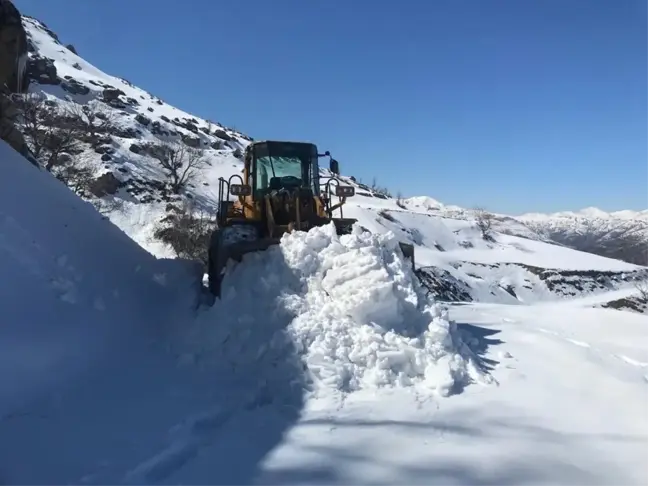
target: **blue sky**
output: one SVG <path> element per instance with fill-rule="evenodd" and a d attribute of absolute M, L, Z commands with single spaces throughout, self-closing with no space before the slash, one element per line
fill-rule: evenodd
<path fill-rule="evenodd" d="M 647 5 L 645 0 L 400 0 L 305 1 L 301 0 L 185 0 L 110 0 L 14 0 L 20 10 L 45 22 L 66 43 L 73 43 L 82 57 L 110 74 L 121 76 L 182 109 L 238 129 L 258 139 L 311 140 L 338 158 L 344 173 L 384 185 L 407 196 L 428 195 L 446 203 L 512 213 L 566 210 L 594 206 L 607 210 L 648 208 L 647 43 Z"/>

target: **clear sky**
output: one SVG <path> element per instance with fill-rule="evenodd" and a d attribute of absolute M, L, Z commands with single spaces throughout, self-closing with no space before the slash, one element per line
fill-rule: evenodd
<path fill-rule="evenodd" d="M 14 0 L 20 11 L 43 20 L 66 43 L 73 43 L 82 57 L 110 74 L 121 76 L 186 111 L 232 126 L 258 139 L 311 140 L 338 158 L 343 172 L 369 182 L 375 177 L 378 183 L 407 196 L 428 195 L 448 204 L 485 207 L 490 210 L 511 213 L 571 210 L 593 205 L 605 210 L 648 208 L 647 0 L 311 0 L 109 0 Z"/>

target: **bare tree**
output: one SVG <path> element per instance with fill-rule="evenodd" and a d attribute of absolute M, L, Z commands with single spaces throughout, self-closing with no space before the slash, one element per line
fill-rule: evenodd
<path fill-rule="evenodd" d="M 388 188 L 378 185 L 377 180 L 374 176 L 372 183 L 370 187 L 373 192 L 380 195 L 387 197 L 392 197 L 392 195 Z"/>
<path fill-rule="evenodd" d="M 401 191 L 398 191 L 396 197 L 396 205 L 403 209 L 407 209 L 403 200 L 403 195 Z"/>
<path fill-rule="evenodd" d="M 196 209 L 195 204 L 191 202 L 186 202 L 180 207 L 172 205 L 167 216 L 163 218 L 155 231 L 155 237 L 168 244 L 173 248 L 178 257 L 197 260 L 207 265 L 209 243 L 211 235 L 216 226 L 216 217 L 201 209 Z"/>
<path fill-rule="evenodd" d="M 28 145 L 35 158 L 45 165 L 45 168 L 49 171 L 59 163 L 59 156 L 64 153 L 76 153 L 80 150 L 82 132 L 80 129 L 78 119 L 69 111 L 61 108 L 54 102 L 49 101 L 44 97 L 34 93 L 29 93 L 15 98 L 16 105 L 19 112 L 23 134 Z"/>
<path fill-rule="evenodd" d="M 27 143 L 35 158 L 40 159 L 47 133 L 45 127 L 50 116 L 51 108 L 46 102 L 46 98 L 34 93 L 28 93 L 23 95 L 13 97 L 16 108 L 19 114 L 20 124 Z"/>
<path fill-rule="evenodd" d="M 68 186 L 72 191 L 81 196 L 85 196 L 90 190 L 90 188 L 95 179 L 94 174 L 94 170 L 90 162 L 91 160 L 90 156 L 82 154 L 78 155 L 66 157 L 66 161 L 58 166 L 52 171 L 56 177 Z"/>
<path fill-rule="evenodd" d="M 489 241 L 493 241 L 492 231 L 493 215 L 482 208 L 477 207 L 479 208 L 475 208 L 475 218 L 477 227 L 480 231 L 483 239 Z"/>
<path fill-rule="evenodd" d="M 79 128 L 87 135 L 89 143 L 94 146 L 97 145 L 100 139 L 100 135 L 113 133 L 115 126 L 115 111 L 108 109 L 100 102 L 94 101 L 84 105 L 74 104 L 70 109 L 70 114 L 79 121 Z"/>
<path fill-rule="evenodd" d="M 147 144 L 146 150 L 149 154 L 159 161 L 170 183 L 172 191 L 177 194 L 191 182 L 193 182 L 207 164 L 203 150 L 188 147 L 183 144 L 162 142 L 158 143 Z"/>

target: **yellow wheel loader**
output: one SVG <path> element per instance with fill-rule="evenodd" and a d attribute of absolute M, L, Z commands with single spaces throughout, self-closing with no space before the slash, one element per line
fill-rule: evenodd
<path fill-rule="evenodd" d="M 239 262 L 245 253 L 264 250 L 274 244 L 278 244 L 283 234 L 294 230 L 304 231 L 333 222 L 338 234 L 348 234 L 356 220 L 343 217 L 342 208 L 347 198 L 356 194 L 353 186 L 343 185 L 339 179 L 339 163 L 327 152 L 320 154 L 315 144 L 302 142 L 272 141 L 256 141 L 247 146 L 244 155 L 243 176 L 234 175 L 227 179 L 219 178 L 219 204 L 216 229 L 211 235 L 208 264 L 209 289 L 215 296 L 220 297 L 223 272 L 229 258 Z M 323 157 L 329 157 L 330 177 L 325 178 L 320 175 L 319 159 Z M 403 254 L 414 264 L 414 250 L 411 244 L 400 243 Z M 332 216 L 335 210 L 339 211 L 340 217 Z M 235 196 L 235 200 L 229 200 L 229 195 Z M 333 194 L 337 198 L 337 202 L 333 202 Z"/>

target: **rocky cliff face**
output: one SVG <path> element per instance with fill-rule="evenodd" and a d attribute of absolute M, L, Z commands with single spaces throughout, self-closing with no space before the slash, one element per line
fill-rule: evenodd
<path fill-rule="evenodd" d="M 22 24 L 20 13 L 10 0 L 0 0 L 0 137 L 7 142 L 16 150 L 21 153 L 26 154 L 26 145 L 22 135 L 15 125 L 15 121 L 17 114 L 16 108 L 11 99 L 11 94 L 26 90 L 28 85 L 25 73 L 27 54 L 27 43 L 26 32 Z"/>

